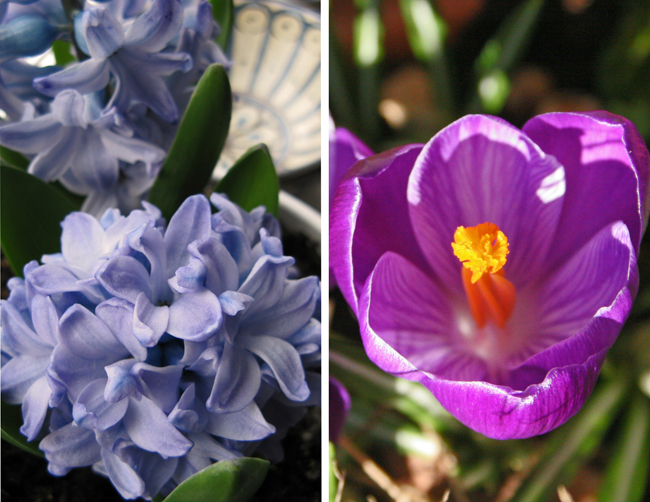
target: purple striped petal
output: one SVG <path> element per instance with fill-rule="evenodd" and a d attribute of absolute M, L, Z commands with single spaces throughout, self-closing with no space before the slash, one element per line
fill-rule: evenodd
<path fill-rule="evenodd" d="M 154 0 L 146 11 L 139 16 L 126 32 L 125 47 L 136 47 L 141 50 L 152 53 L 160 51 L 165 48 L 169 41 L 176 36 L 177 36 L 183 23 L 183 6 L 180 0 Z"/>

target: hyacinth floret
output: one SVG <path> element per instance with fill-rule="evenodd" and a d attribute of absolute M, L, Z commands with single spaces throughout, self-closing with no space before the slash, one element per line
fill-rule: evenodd
<path fill-rule="evenodd" d="M 21 431 L 30 440 L 39 439 L 51 474 L 63 475 L 76 467 L 92 465 L 94 470 L 109 477 L 123 498 L 151 498 L 158 493 L 168 493 L 180 482 L 215 461 L 248 455 L 260 444 L 270 458 L 279 459 L 277 440 L 303 415 L 305 406 L 319 403 L 319 376 L 307 369 L 320 364 L 319 280 L 314 277 L 290 279 L 295 259 L 283 255 L 278 222 L 261 207 L 247 213 L 218 193 L 210 200 L 220 211 L 212 215 L 208 199 L 200 194 L 187 199 L 165 227 L 157 208 L 148 204 L 126 216 L 109 209 L 99 221 L 85 213 L 70 213 L 62 223 L 61 253 L 25 265 L 24 278 L 9 280 L 10 298 L 2 303 L 2 396 L 9 403 L 22 404 L 24 423 Z"/>

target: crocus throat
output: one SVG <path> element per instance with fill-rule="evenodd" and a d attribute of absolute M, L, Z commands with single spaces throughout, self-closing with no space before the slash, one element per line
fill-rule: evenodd
<path fill-rule="evenodd" d="M 487 222 L 473 227 L 457 227 L 454 236 L 454 240 L 451 244 L 454 254 L 463 264 L 461 275 L 471 312 L 479 328 L 483 328 L 489 320 L 499 327 L 503 328 L 513 312 L 516 298 L 514 285 L 506 279 L 503 267 L 506 262 L 506 256 L 509 251 L 507 238 L 495 224 Z"/>

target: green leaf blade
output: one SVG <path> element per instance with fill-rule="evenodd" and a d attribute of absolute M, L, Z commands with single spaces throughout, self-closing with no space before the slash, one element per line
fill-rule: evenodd
<path fill-rule="evenodd" d="M 650 462 L 650 402 L 647 397 L 637 392 L 634 396 L 626 414 L 622 432 L 620 436 L 608 467 L 603 484 L 599 493 L 599 502 L 641 502 L 647 482 L 648 467 Z"/>
<path fill-rule="evenodd" d="M 3 146 L 0 146 L 0 164 L 10 166 L 24 171 L 27 170 L 29 164 L 29 160 L 21 154 Z"/>
<path fill-rule="evenodd" d="M 269 461 L 253 458 L 242 458 L 234 460 L 222 460 L 200 471 L 183 482 L 164 500 L 167 502 L 245 502 L 257 491 L 264 481 L 269 467 Z"/>
<path fill-rule="evenodd" d="M 202 192 L 208 182 L 223 148 L 228 134 L 232 109 L 232 94 L 227 74 L 223 66 L 214 64 L 208 67 L 198 84 L 188 106 L 168 156 L 149 194 L 148 201 L 157 206 L 168 221 L 185 199 L 190 196 Z"/>
<path fill-rule="evenodd" d="M 2 213 L 0 240 L 3 249 L 15 274 L 21 277 L 24 265 L 32 260 L 39 260 L 42 255 L 59 252 L 61 248 L 60 243 L 61 230 L 60 223 L 66 215 L 78 209 L 74 203 L 54 187 L 27 173 L 2 164 L 0 174 L 2 179 L 1 190 L 1 209 Z"/>
<path fill-rule="evenodd" d="M 233 0 L 211 0 L 213 15 L 214 20 L 219 24 L 221 31 L 216 40 L 220 47 L 225 51 L 227 48 L 232 31 L 234 15 L 234 7 Z"/>
<path fill-rule="evenodd" d="M 230 200 L 236 203 L 245 210 L 249 211 L 261 205 L 265 206 L 267 211 L 278 217 L 279 201 L 279 181 L 268 148 L 263 143 L 249 149 L 233 166 L 218 184 L 214 191 L 227 194 Z"/>

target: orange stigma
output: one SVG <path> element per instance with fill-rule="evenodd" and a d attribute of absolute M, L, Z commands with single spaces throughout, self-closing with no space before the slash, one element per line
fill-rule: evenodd
<path fill-rule="evenodd" d="M 483 328 L 489 319 L 499 327 L 504 328 L 514 309 L 516 297 L 514 285 L 505 278 L 503 267 L 506 262 L 506 256 L 509 251 L 507 238 L 494 223 L 483 223 L 473 227 L 457 227 L 454 236 L 454 240 L 451 244 L 454 254 L 463 264 L 461 275 L 471 312 L 479 328 Z"/>

